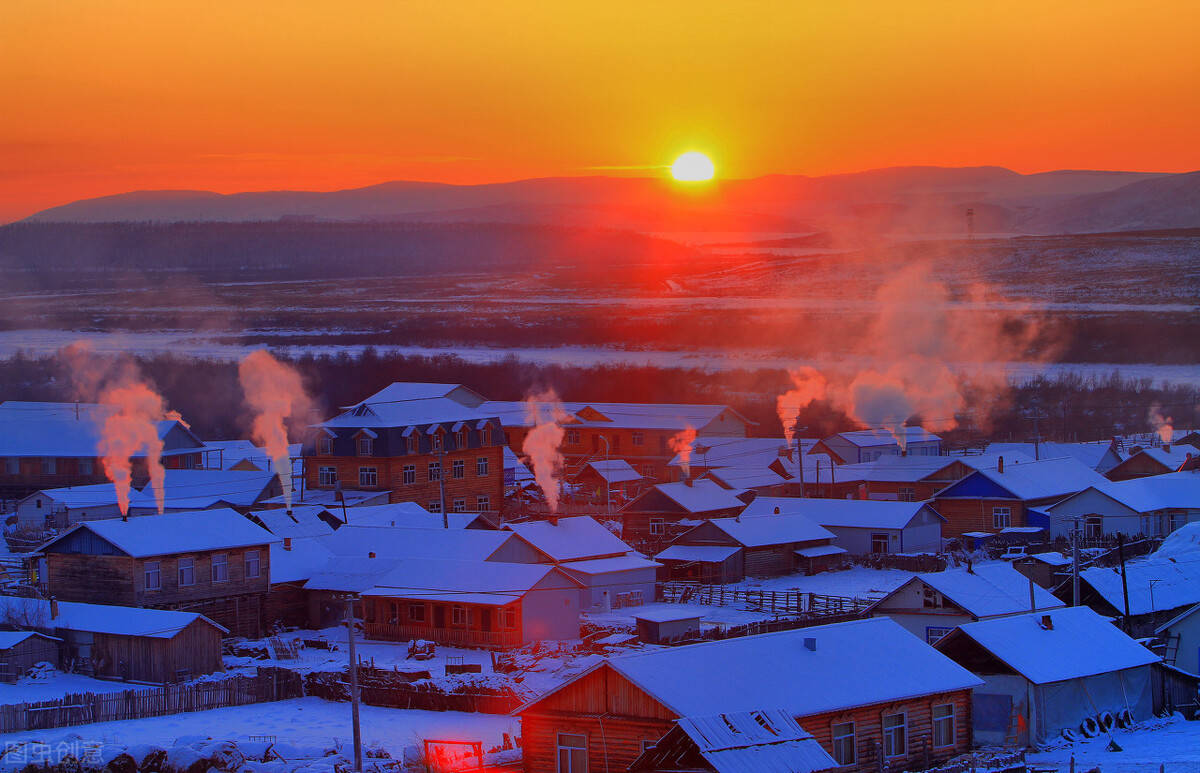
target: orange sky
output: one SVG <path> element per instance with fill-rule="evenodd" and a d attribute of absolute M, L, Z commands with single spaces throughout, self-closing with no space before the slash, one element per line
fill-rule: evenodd
<path fill-rule="evenodd" d="M 771 173 L 819 174 L 901 164 L 1002 165 L 1026 172 L 1065 167 L 1182 171 L 1200 167 L 1200 2 L 1022 2 L 811 0 L 772 3 L 605 2 L 271 0 L 182 2 L 158 0 L 6 0 L 0 35 L 0 222 L 82 197 L 151 188 L 235 190 L 354 187 L 397 178 L 475 182 L 553 175 L 661 173 L 601 168 L 666 165 L 676 153 L 696 147 L 712 154 L 723 177 L 748 177 Z"/>

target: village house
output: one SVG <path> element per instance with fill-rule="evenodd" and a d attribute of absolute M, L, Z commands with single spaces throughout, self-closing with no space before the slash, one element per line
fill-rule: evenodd
<path fill-rule="evenodd" d="M 1151 667 L 1161 659 L 1087 607 L 1071 607 L 985 620 L 961 625 L 935 643 L 938 650 L 985 681 L 974 691 L 974 741 L 981 745 L 1041 746 L 1059 739 L 1064 731 L 1070 731 L 1075 739 L 1086 735 L 1080 725 L 1091 721 L 1093 729 L 1107 717 L 1127 723 L 1140 722 L 1153 716 Z"/>
<path fill-rule="evenodd" d="M 62 530 L 82 521 L 121 517 L 116 489 L 111 482 L 42 490 L 30 494 L 16 503 L 17 529 L 27 533 L 40 533 L 50 530 Z"/>
<path fill-rule="evenodd" d="M 4 401 L 0 406 L 0 499 L 19 499 L 39 490 L 106 483 L 99 447 L 104 418 L 113 408 L 95 404 Z M 164 445 L 161 460 L 166 468 L 192 468 L 202 466 L 203 444 L 181 420 L 157 421 L 157 435 Z M 140 452 L 132 456 L 133 478 L 138 486 L 148 481 L 144 455 Z"/>
<path fill-rule="evenodd" d="M 669 464 L 689 431 L 701 436 L 745 438 L 751 422 L 726 405 L 601 403 L 582 403 L 560 402 L 563 417 L 559 421 L 565 432 L 561 447 L 568 479 L 574 478 L 586 463 L 595 460 L 624 459 L 649 481 L 666 482 L 672 480 Z M 507 444 L 521 455 L 524 438 L 537 420 L 527 402 L 487 401 L 479 409 L 498 416 L 503 425 Z M 542 414 L 548 417 L 552 413 L 550 404 L 544 404 Z"/>
<path fill-rule="evenodd" d="M 406 528 L 435 528 L 495 530 L 498 526 L 494 521 L 495 512 L 460 512 L 432 513 L 415 502 L 398 502 L 388 504 L 366 505 L 347 508 L 330 508 L 335 517 L 349 525 Z"/>
<path fill-rule="evenodd" d="M 965 534 L 996 534 L 1007 528 L 1035 526 L 1045 528 L 1049 525 L 1030 517 L 1027 511 L 1058 502 L 1089 487 L 1105 484 L 1107 480 L 1094 470 L 1071 457 L 1012 464 L 999 457 L 995 469 L 978 469 L 938 493 L 933 500 L 933 507 L 945 518 L 944 537 L 959 537 Z"/>
<path fill-rule="evenodd" d="M 1011 459 L 1034 460 L 1072 457 L 1103 475 L 1122 462 L 1124 458 L 1118 451 L 1115 439 L 1099 442 L 1046 442 L 1032 443 L 1010 442 L 989 443 L 985 448 L 985 454 L 993 457 L 1000 456 Z"/>
<path fill-rule="evenodd" d="M 1200 603 L 1196 603 L 1154 630 L 1154 634 L 1165 641 L 1166 659 L 1169 664 L 1190 674 L 1200 676 Z"/>
<path fill-rule="evenodd" d="M 184 470 L 166 470 L 164 477 L 164 512 L 186 512 L 217 508 L 233 508 L 243 512 L 260 505 L 269 498 L 282 493 L 281 485 L 275 473 L 237 470 L 225 471 L 221 470 L 188 469 Z M 129 515 L 133 516 L 152 515 L 159 513 L 156 493 L 150 484 L 130 493 Z"/>
<path fill-rule="evenodd" d="M 714 716 L 682 718 L 655 744 L 643 752 L 628 769 L 633 773 L 695 773 L 701 771 L 732 773 L 736 771 L 786 771 L 790 773 L 815 773 L 840 767 L 809 731 L 804 730 L 786 711 L 777 710 L 720 713 Z M 582 748 L 576 755 L 582 759 Z"/>
<path fill-rule="evenodd" d="M 1040 610 L 1062 608 L 1063 602 L 1006 563 L 992 563 L 971 567 L 918 574 L 874 603 L 870 609 L 872 615 L 889 617 L 910 632 L 931 644 L 946 635 L 957 626 L 976 621 Z"/>
<path fill-rule="evenodd" d="M 918 427 L 901 427 L 898 432 L 903 433 L 904 441 L 903 447 L 891 432 L 881 429 L 842 432 L 820 440 L 806 453 L 827 455 L 838 464 L 853 464 L 873 461 L 884 456 L 938 456 L 942 454 L 941 438 Z"/>
<path fill-rule="evenodd" d="M 942 548 L 942 527 L 944 520 L 927 502 L 879 501 L 847 499 L 790 498 L 759 497 L 750 502 L 742 512 L 743 517 L 798 514 L 830 531 L 834 536 L 836 545 L 852 555 L 940 552 Z"/>
<path fill-rule="evenodd" d="M 268 546 L 278 539 L 234 510 L 226 509 L 84 522 L 43 544 L 37 551 L 44 559 L 45 594 L 61 600 L 200 612 L 236 634 L 256 638 L 263 634 L 263 609 L 270 575 Z"/>
<path fill-rule="evenodd" d="M 306 582 L 328 565 L 334 556 L 319 537 L 298 537 L 284 536 L 281 540 L 270 545 L 270 578 L 264 614 L 264 618 L 268 627 L 285 626 L 300 628 L 308 626 L 310 619 L 310 592 L 305 589 Z"/>
<path fill-rule="evenodd" d="M 793 440 L 790 446 L 785 438 L 741 437 L 721 437 L 702 435 L 691 442 L 686 455 L 688 475 L 684 475 L 684 452 L 677 453 L 669 463 L 671 481 L 678 481 L 688 477 L 696 478 L 714 470 L 725 469 L 758 470 L 771 467 L 780 458 L 794 464 L 796 442 L 800 444 L 802 454 L 808 452 L 817 443 L 817 439 L 799 438 Z"/>
<path fill-rule="evenodd" d="M 289 538 L 295 539 L 300 538 L 326 536 L 344 524 L 327 509 L 322 507 L 310 506 L 296 506 L 290 509 L 276 508 L 248 512 L 246 516 L 254 523 L 262 527 L 280 539 Z"/>
<path fill-rule="evenodd" d="M 1161 475 L 1178 471 L 1184 465 L 1200 454 L 1196 448 L 1190 445 L 1178 445 L 1165 444 L 1143 448 L 1132 453 L 1125 460 L 1113 467 L 1105 473 L 1108 479 L 1114 481 L 1122 481 Z"/>
<path fill-rule="evenodd" d="M 776 709 L 787 713 L 833 757 L 842 771 L 863 773 L 935 763 L 964 752 L 971 747 L 971 690 L 983 682 L 891 621 L 870 619 L 649 651 L 606 659 L 513 712 L 521 717 L 524 767 L 528 773 L 556 770 L 557 761 L 566 758 L 579 771 L 624 770 L 671 731 L 681 718 Z"/>
<path fill-rule="evenodd" d="M 14 684 L 34 666 L 39 663 L 47 662 L 59 667 L 61 658 L 60 653 L 62 640 L 55 637 L 32 631 L 16 631 L 0 630 L 0 682 Z"/>
<path fill-rule="evenodd" d="M 270 456 L 264 448 L 257 446 L 250 440 L 204 440 L 204 469 L 248 471 L 257 472 L 276 472 L 276 460 Z M 289 464 L 293 478 L 298 480 L 302 477 L 303 469 L 302 457 L 303 453 L 303 444 L 295 443 L 288 446 Z"/>
<path fill-rule="evenodd" d="M 53 637 L 59 644 L 61 656 L 51 659 L 55 664 L 91 676 L 149 683 L 168 683 L 182 681 L 223 670 L 221 640 L 229 631 L 199 613 L 5 596 L 0 596 L 0 623 L 6 627 L 37 631 Z"/>
<path fill-rule="evenodd" d="M 711 470 L 703 474 L 699 479 L 710 480 L 739 496 L 750 492 L 758 496 L 783 496 L 795 489 L 798 484 L 793 484 L 790 477 L 785 477 L 775 470 L 768 467 L 760 469 L 749 469 L 737 467 L 730 467 Z"/>
<path fill-rule="evenodd" d="M 306 448 L 304 481 L 308 490 L 354 489 L 361 491 L 390 491 L 388 502 L 415 502 L 433 512 L 447 511 L 464 512 L 500 511 L 504 499 L 503 432 L 496 414 L 480 407 L 484 398 L 461 385 L 396 382 L 317 426 L 316 442 Z"/>
<path fill-rule="evenodd" d="M 632 544 L 642 543 L 653 546 L 662 546 L 703 519 L 737 515 L 744 507 L 745 502 L 729 490 L 710 480 L 688 480 L 682 482 L 657 484 L 611 517 L 622 524 L 621 537 Z"/>
<path fill-rule="evenodd" d="M 1055 537 L 1067 537 L 1075 527 L 1086 537 L 1097 538 L 1121 534 L 1128 536 L 1142 535 L 1154 537 L 1165 536 L 1187 524 L 1200 521 L 1200 472 L 1176 472 L 1092 486 L 1044 509 L 1049 517 L 1049 534 Z"/>
<path fill-rule="evenodd" d="M 1124 584 L 1119 567 L 1090 567 L 1080 571 L 1081 603 L 1090 607 L 1101 615 L 1124 620 L 1128 631 L 1135 637 L 1150 637 L 1161 625 L 1181 614 L 1200 602 L 1200 561 L 1186 560 L 1155 559 L 1154 554 L 1147 560 L 1131 561 L 1126 564 Z M 1056 592 L 1064 601 L 1070 598 L 1072 591 L 1071 583 L 1065 583 Z M 1128 596 L 1128 616 L 1125 602 Z"/>
<path fill-rule="evenodd" d="M 426 640 L 449 646 L 507 650 L 537 641 L 579 639 L 580 591 L 582 585 L 557 566 L 542 564 L 519 564 L 484 561 L 423 558 L 384 559 L 337 556 L 304 584 L 310 592 L 310 625 L 322 628 L 344 620 L 345 603 L 339 600 L 347 595 L 360 596 L 366 638 L 384 641 Z"/>
<path fill-rule="evenodd" d="M 654 557 L 666 565 L 672 579 L 689 579 L 688 575 L 698 570 L 703 575 L 724 577 L 723 582 L 736 582 L 748 577 L 766 577 L 788 574 L 798 570 L 813 573 L 839 565 L 846 555 L 846 550 L 833 544 L 835 535 L 806 517 L 794 514 L 750 517 L 744 516 L 709 519 L 678 536 L 666 550 Z M 735 552 L 711 566 L 693 567 L 694 559 L 671 557 L 680 554 L 687 555 L 687 550 L 670 553 L 672 547 L 692 548 L 697 547 L 733 548 Z"/>
<path fill-rule="evenodd" d="M 605 506 L 609 509 L 617 508 L 636 496 L 647 484 L 647 479 L 628 462 L 623 459 L 609 459 L 607 460 L 592 460 L 586 463 L 572 481 L 577 497 Z"/>

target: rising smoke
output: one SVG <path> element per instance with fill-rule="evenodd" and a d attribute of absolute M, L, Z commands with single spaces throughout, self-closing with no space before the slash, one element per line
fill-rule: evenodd
<path fill-rule="evenodd" d="M 683 479 L 687 480 L 690 476 L 690 459 L 693 452 L 693 444 L 697 437 L 697 431 L 688 423 L 684 428 L 669 439 L 669 448 L 680 456 L 680 465 Z"/>
<path fill-rule="evenodd" d="M 282 487 L 286 507 L 291 509 L 293 492 L 292 469 L 288 438 L 288 423 L 297 420 L 307 420 L 312 412 L 312 401 L 305 389 L 300 374 L 293 368 L 279 361 L 265 350 L 257 350 L 247 355 L 239 364 L 239 378 L 247 404 L 253 414 L 252 439 L 263 446 L 272 460 Z"/>
<path fill-rule="evenodd" d="M 536 482 L 542 492 L 550 512 L 557 512 L 559 501 L 559 484 L 564 463 L 561 447 L 565 433 L 561 423 L 568 417 L 554 389 L 550 389 L 544 392 L 530 395 L 525 400 L 526 420 L 534 425 L 524 438 L 521 451 L 529 458 Z"/>
<path fill-rule="evenodd" d="M 1173 441 L 1173 418 L 1164 414 L 1160 404 L 1154 402 L 1151 406 L 1148 412 L 1148 419 L 1153 429 L 1158 435 L 1162 443 L 1169 444 Z"/>

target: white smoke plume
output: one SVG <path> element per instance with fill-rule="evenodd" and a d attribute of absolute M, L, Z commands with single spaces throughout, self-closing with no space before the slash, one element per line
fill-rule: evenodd
<path fill-rule="evenodd" d="M 826 398 L 828 390 L 828 382 L 823 374 L 811 366 L 804 366 L 789 370 L 789 375 L 795 387 L 777 397 L 777 414 L 781 423 L 789 452 L 796 437 L 798 414 L 812 403 Z"/>
<path fill-rule="evenodd" d="M 697 436 L 697 431 L 688 423 L 684 429 L 678 432 L 668 440 L 669 448 L 679 454 L 682 474 L 684 481 L 690 477 L 690 461 L 693 450 L 693 444 Z"/>
<path fill-rule="evenodd" d="M 534 425 L 524 438 L 522 451 L 529 458 L 535 479 L 543 494 L 550 512 L 557 512 L 559 501 L 559 487 L 564 461 L 561 448 L 565 432 L 561 424 L 568 416 L 553 388 L 544 392 L 530 395 L 525 400 L 526 419 Z"/>
<path fill-rule="evenodd" d="M 255 442 L 261 443 L 274 462 L 275 470 L 281 484 L 286 507 L 291 509 L 293 492 L 292 469 L 288 438 L 288 423 L 294 419 L 306 420 L 311 412 L 312 401 L 304 387 L 300 374 L 293 368 L 279 361 L 265 350 L 256 350 L 247 355 L 239 364 L 239 378 L 248 406 L 253 413 L 252 436 Z"/>
<path fill-rule="evenodd" d="M 1160 404 L 1156 403 L 1150 407 L 1148 414 L 1148 420 L 1156 433 L 1157 433 L 1162 443 L 1169 444 L 1173 441 L 1173 418 L 1164 414 Z"/>

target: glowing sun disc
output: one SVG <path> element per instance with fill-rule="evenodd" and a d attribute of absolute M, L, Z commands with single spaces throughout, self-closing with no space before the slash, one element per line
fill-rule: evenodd
<path fill-rule="evenodd" d="M 713 162 L 703 153 L 692 151 L 680 155 L 671 166 L 671 176 L 678 181 L 702 181 L 711 180 L 716 172 Z"/>

